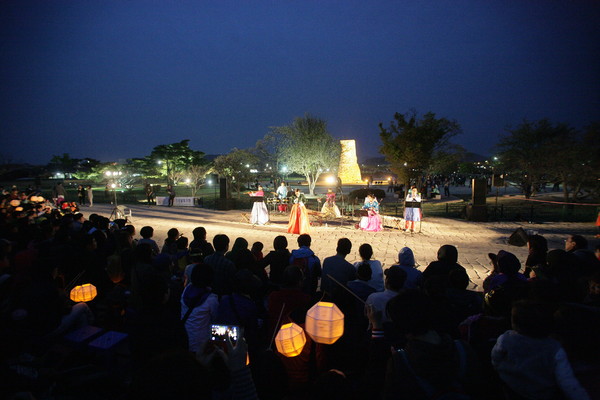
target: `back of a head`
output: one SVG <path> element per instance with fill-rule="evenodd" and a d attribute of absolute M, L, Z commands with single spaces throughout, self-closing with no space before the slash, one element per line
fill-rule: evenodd
<path fill-rule="evenodd" d="M 421 335 L 433 328 L 433 303 L 430 297 L 425 294 L 421 291 L 416 289 L 410 289 L 401 292 L 387 303 L 386 311 L 396 327 L 405 334 Z"/>
<path fill-rule="evenodd" d="M 192 233 L 194 240 L 204 240 L 206 237 L 206 229 L 203 227 L 196 227 L 192 232 Z"/>
<path fill-rule="evenodd" d="M 172 228 L 168 230 L 167 234 L 167 238 L 174 241 L 175 239 L 176 241 L 178 234 L 179 236 L 179 232 L 177 228 Z"/>
<path fill-rule="evenodd" d="M 150 226 L 143 226 L 140 231 L 140 236 L 141 234 L 142 238 L 147 239 L 151 238 L 153 235 L 154 229 Z"/>
<path fill-rule="evenodd" d="M 528 240 L 529 248 L 530 248 L 532 252 L 541 253 L 546 253 L 548 250 L 548 246 L 546 238 L 540 235 L 530 235 L 529 237 L 528 235 Z"/>
<path fill-rule="evenodd" d="M 513 303 L 511 315 L 512 328 L 519 333 L 526 336 L 537 338 L 547 337 L 551 333 L 553 326 L 553 319 L 552 308 L 547 304 L 526 300 L 522 300 Z"/>
<path fill-rule="evenodd" d="M 311 236 L 307 234 L 302 234 L 298 237 L 297 242 L 299 247 L 310 247 L 311 243 Z"/>
<path fill-rule="evenodd" d="M 359 253 L 362 259 L 365 260 L 370 260 L 373 254 L 373 250 L 371 245 L 367 243 L 363 243 L 359 248 Z"/>
<path fill-rule="evenodd" d="M 336 250 L 337 253 L 346 255 L 350 253 L 351 251 L 352 245 L 351 241 L 347 238 L 340 238 L 338 241 L 337 245 Z"/>
<path fill-rule="evenodd" d="M 245 238 L 241 237 L 237 237 L 239 238 L 236 238 L 232 247 L 232 250 L 239 250 L 248 249 L 248 242 Z"/>
<path fill-rule="evenodd" d="M 406 266 L 414 267 L 415 265 L 414 253 L 413 252 L 409 247 L 403 247 L 400 251 L 398 255 L 398 257 L 399 265 Z"/>
<path fill-rule="evenodd" d="M 177 249 L 181 250 L 185 250 L 188 246 L 188 238 L 184 236 L 180 236 L 176 241 L 177 247 Z"/>
<path fill-rule="evenodd" d="M 212 285 L 213 279 L 214 274 L 212 268 L 208 265 L 202 263 L 198 263 L 193 267 L 192 272 L 190 279 L 193 285 L 200 288 L 204 287 L 208 287 Z"/>
<path fill-rule="evenodd" d="M 287 238 L 282 235 L 276 236 L 273 242 L 273 246 L 274 250 L 284 250 L 287 248 L 288 244 Z"/>
<path fill-rule="evenodd" d="M 251 248 L 251 251 L 254 252 L 262 252 L 264 246 L 262 242 L 254 242 Z"/>
<path fill-rule="evenodd" d="M 364 281 L 368 281 L 371 279 L 372 275 L 372 270 L 370 265 L 368 261 L 365 261 L 360 264 L 359 265 L 357 269 L 357 276 L 360 280 Z"/>
<path fill-rule="evenodd" d="M 227 235 L 223 234 L 218 234 L 214 236 L 213 241 L 213 245 L 215 249 L 215 251 L 220 252 L 224 252 L 228 249 L 230 241 Z"/>
<path fill-rule="evenodd" d="M 507 275 L 514 275 L 518 273 L 521 267 L 520 261 L 518 259 L 513 253 L 507 252 L 503 250 L 500 250 L 497 255 L 497 263 L 499 272 Z"/>
<path fill-rule="evenodd" d="M 299 285 L 303 278 L 303 274 L 299 267 L 294 265 L 289 265 L 284 269 L 283 276 L 283 286 L 290 288 L 299 286 Z"/>
<path fill-rule="evenodd" d="M 453 264 L 457 263 L 458 259 L 458 251 L 456 247 L 452 245 L 442 245 L 438 251 L 437 255 L 438 261 L 440 261 L 449 264 Z"/>
<path fill-rule="evenodd" d="M 406 282 L 407 276 L 406 272 L 398 266 L 392 266 L 384 271 L 385 279 L 385 287 L 391 290 L 396 291 L 400 291 Z"/>
<path fill-rule="evenodd" d="M 152 263 L 152 247 L 150 244 L 146 243 L 142 243 L 137 245 L 134 249 L 134 254 L 137 261 L 141 263 L 150 264 Z"/>

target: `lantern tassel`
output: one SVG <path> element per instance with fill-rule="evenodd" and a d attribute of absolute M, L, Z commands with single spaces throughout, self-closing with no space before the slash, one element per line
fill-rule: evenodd
<path fill-rule="evenodd" d="M 362 303 L 366 305 L 367 303 L 358 296 L 344 285 L 342 284 L 329 274 L 327 274 L 328 277 L 341 287 L 347 291 L 352 295 L 358 300 Z"/>
<path fill-rule="evenodd" d="M 269 350 L 272 350 L 272 346 L 274 342 L 277 332 L 279 329 L 279 328 L 283 312 L 285 307 L 285 303 L 283 303 L 278 319 L 276 325 L 275 324 L 276 329 L 274 329 L 273 335 L 271 341 L 270 340 Z"/>

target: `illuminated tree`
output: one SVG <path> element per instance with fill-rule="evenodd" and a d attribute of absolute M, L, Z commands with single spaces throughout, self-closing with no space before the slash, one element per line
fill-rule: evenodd
<path fill-rule="evenodd" d="M 247 150 L 243 150 L 234 148 L 230 153 L 217 157 L 214 161 L 214 169 L 220 176 L 228 178 L 227 179 L 228 190 L 227 191 L 228 197 L 231 197 L 231 189 L 236 189 L 239 199 L 241 195 L 243 182 L 249 182 L 255 179 L 255 174 L 251 171 L 252 167 L 259 162 L 259 158 L 251 152 Z"/>
<path fill-rule="evenodd" d="M 390 122 L 390 128 L 384 128 L 382 123 L 379 124 L 380 132 L 380 137 L 383 143 L 380 150 L 390 164 L 392 170 L 399 176 L 399 181 L 404 183 L 407 187 L 413 181 L 424 174 L 431 167 L 435 154 L 441 154 L 449 143 L 449 139 L 461 132 L 460 126 L 456 121 L 443 118 L 436 118 L 434 113 L 428 112 L 420 120 L 415 110 L 405 114 L 395 113 L 394 120 Z"/>
<path fill-rule="evenodd" d="M 303 118 L 297 117 L 290 125 L 271 128 L 271 132 L 276 138 L 276 144 L 279 163 L 285 163 L 289 171 L 304 175 L 308 183 L 310 194 L 314 195 L 314 189 L 318 178 L 323 171 L 337 167 L 339 161 L 341 149 L 340 143 L 331 136 L 327 130 L 326 121 L 306 114 Z"/>
<path fill-rule="evenodd" d="M 178 180 L 182 177 L 182 172 L 192 165 L 200 165 L 205 164 L 204 156 L 203 152 L 190 149 L 189 144 L 189 139 L 176 143 L 155 146 L 148 159 L 163 167 L 169 184 L 176 184 Z"/>

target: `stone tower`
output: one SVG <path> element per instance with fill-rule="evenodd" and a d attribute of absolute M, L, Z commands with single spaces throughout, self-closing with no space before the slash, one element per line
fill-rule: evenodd
<path fill-rule="evenodd" d="M 338 171 L 338 176 L 341 180 L 343 184 L 362 183 L 361 172 L 357 160 L 355 140 L 340 140 L 341 146 L 341 153 Z"/>

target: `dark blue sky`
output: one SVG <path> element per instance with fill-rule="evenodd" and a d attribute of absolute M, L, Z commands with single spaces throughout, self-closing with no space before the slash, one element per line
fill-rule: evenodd
<path fill-rule="evenodd" d="M 600 1 L 531 0 L 311 1 L 198 1 L 123 1 L 47 1 L 5 0 L 0 3 L 0 134 L 2 141 L 0 159 L 45 164 L 55 154 L 69 153 L 74 158 L 92 157 L 105 161 L 148 155 L 154 146 L 189 139 L 191 148 L 213 154 L 253 146 L 272 126 L 283 125 L 307 112 L 325 119 L 334 138 L 356 138 L 359 158 L 376 155 L 380 144 L 378 122 L 388 125 L 395 113 L 415 109 L 421 114 L 428 111 L 459 121 L 464 133 L 453 140 L 474 152 L 487 154 L 505 128 L 527 119 L 549 118 L 579 127 L 600 118 Z"/>

